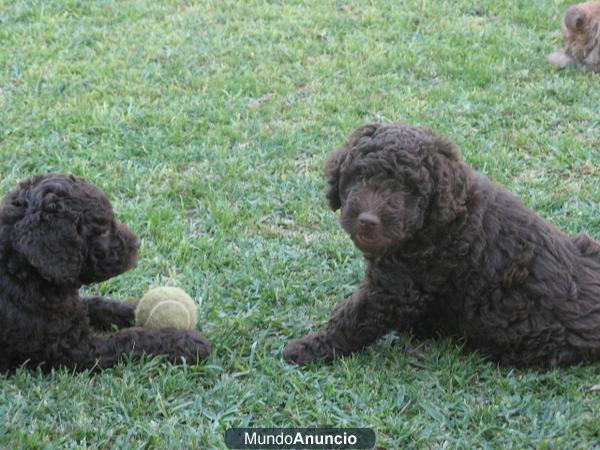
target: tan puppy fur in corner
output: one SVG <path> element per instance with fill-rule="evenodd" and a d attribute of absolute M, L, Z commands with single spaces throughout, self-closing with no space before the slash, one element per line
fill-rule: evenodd
<path fill-rule="evenodd" d="M 551 64 L 561 68 L 571 65 L 586 71 L 595 72 L 600 72 L 600 1 L 591 1 L 571 6 L 566 10 L 562 22 L 562 27 L 565 47 L 546 55 L 546 60 Z"/>

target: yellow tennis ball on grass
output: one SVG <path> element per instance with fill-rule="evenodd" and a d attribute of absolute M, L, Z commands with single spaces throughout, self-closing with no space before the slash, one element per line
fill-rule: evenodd
<path fill-rule="evenodd" d="M 191 330 L 196 328 L 197 322 L 197 309 L 193 300 L 186 292 L 179 288 L 173 287 L 159 287 L 150 290 L 144 294 L 140 300 L 135 312 L 136 325 L 150 329 L 174 328 L 182 330 Z"/>

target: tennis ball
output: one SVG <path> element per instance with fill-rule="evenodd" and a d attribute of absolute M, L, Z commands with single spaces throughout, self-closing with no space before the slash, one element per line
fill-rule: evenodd
<path fill-rule="evenodd" d="M 173 287 L 159 287 L 150 290 L 144 294 L 140 300 L 135 312 L 136 325 L 150 329 L 174 328 L 182 330 L 191 330 L 196 328 L 197 320 L 197 311 L 196 306 L 192 299 L 186 292 L 179 288 Z"/>

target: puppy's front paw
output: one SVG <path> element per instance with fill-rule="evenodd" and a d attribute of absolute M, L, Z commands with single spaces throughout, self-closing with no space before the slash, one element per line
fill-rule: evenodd
<path fill-rule="evenodd" d="M 209 355 L 211 348 L 209 341 L 200 333 L 194 330 L 187 331 L 183 331 L 171 329 L 165 329 L 164 332 L 171 333 L 171 341 L 169 345 L 168 355 L 170 360 L 179 362 L 181 358 L 183 358 L 192 363 L 205 359 Z"/>
<path fill-rule="evenodd" d="M 286 362 L 294 364 L 303 365 L 307 364 L 317 359 L 331 360 L 333 356 L 333 352 L 330 345 L 327 344 L 323 339 L 320 333 L 314 333 L 292 341 L 284 349 L 283 357 Z"/>
<path fill-rule="evenodd" d="M 211 346 L 209 342 L 204 335 L 198 332 L 194 331 L 189 331 L 189 340 L 190 344 L 189 349 L 192 355 L 194 355 L 199 359 L 203 360 L 209 355 L 211 350 Z"/>
<path fill-rule="evenodd" d="M 307 351 L 300 338 L 289 343 L 284 350 L 283 355 L 284 360 L 289 363 L 294 364 L 302 365 L 310 362 L 314 360 L 314 355 Z"/>
<path fill-rule="evenodd" d="M 564 68 L 572 62 L 571 58 L 567 55 L 563 49 L 561 49 L 548 54 L 547 54 L 545 58 L 547 62 L 559 68 Z"/>

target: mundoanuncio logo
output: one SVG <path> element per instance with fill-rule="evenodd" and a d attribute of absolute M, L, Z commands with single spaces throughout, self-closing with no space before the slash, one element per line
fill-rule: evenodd
<path fill-rule="evenodd" d="M 225 444 L 231 449 L 338 449 L 368 449 L 373 448 L 375 441 L 375 435 L 374 430 L 363 428 L 243 428 L 233 428 L 227 430 L 225 434 Z"/>

